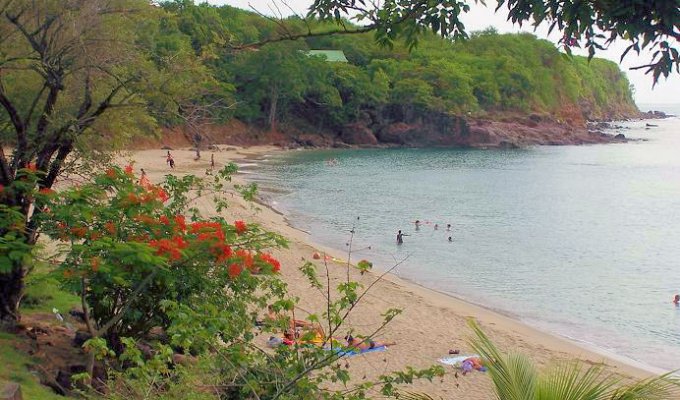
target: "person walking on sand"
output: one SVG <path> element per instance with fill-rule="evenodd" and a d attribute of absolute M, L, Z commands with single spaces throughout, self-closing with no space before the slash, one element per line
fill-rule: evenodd
<path fill-rule="evenodd" d="M 214 153 L 211 154 L 211 159 L 210 164 L 211 170 L 214 170 L 215 166 Z"/>
<path fill-rule="evenodd" d="M 167 154 L 166 163 L 171 167 L 169 168 L 174 169 L 175 163 L 173 158 L 169 150 L 168 149 Z"/>
<path fill-rule="evenodd" d="M 398 246 L 399 245 L 403 244 L 403 236 L 408 236 L 408 235 L 403 233 L 401 232 L 403 231 L 399 230 L 396 238 L 397 242 Z"/>

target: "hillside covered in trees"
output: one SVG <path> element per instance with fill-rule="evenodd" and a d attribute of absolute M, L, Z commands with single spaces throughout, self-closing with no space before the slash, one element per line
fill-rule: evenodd
<path fill-rule="evenodd" d="M 383 143 L 401 145 L 497 145 L 504 141 L 522 140 L 528 135 L 549 135 L 535 138 L 537 142 L 559 144 L 567 131 L 582 134 L 585 120 L 629 117 L 637 113 L 627 78 L 612 61 L 580 57 L 567 58 L 551 43 L 529 34 L 498 34 L 491 29 L 473 34 L 469 40 L 454 43 L 433 35 L 425 35 L 411 53 L 404 45 L 386 49 L 377 45 L 372 34 L 338 35 L 269 44 L 255 50 L 229 51 L 227 44 L 235 46 L 266 40 L 282 27 L 253 13 L 226 6 L 195 5 L 185 1 L 164 3 L 165 14 L 158 46 L 174 51 L 191 48 L 208 69 L 212 79 L 229 106 L 219 113 L 220 122 L 235 118 L 266 132 L 281 132 L 285 135 L 267 135 L 267 140 L 296 141 L 302 144 L 332 145 L 341 142 L 364 145 Z M 349 62 L 329 62 L 322 56 L 307 56 L 311 49 L 342 50 Z M 305 31 L 304 22 L 293 18 L 287 21 L 290 31 Z M 493 135 L 519 130 L 521 138 L 498 138 Z M 574 140 L 578 142 L 601 141 L 601 136 L 591 138 L 586 135 Z M 494 127 L 499 120 L 509 123 Z"/>
<path fill-rule="evenodd" d="M 280 36 L 281 29 L 305 33 L 308 22 L 290 17 L 284 25 L 251 12 L 227 6 L 198 5 L 190 0 L 175 0 L 148 7 L 142 23 L 133 28 L 150 59 L 142 62 L 149 86 L 157 84 L 162 88 L 145 97 L 144 106 L 104 127 L 104 131 L 123 126 L 131 137 L 151 128 L 175 130 L 193 144 L 204 146 L 231 140 L 240 143 L 278 143 L 284 145 L 394 145 L 497 146 L 531 144 L 593 143 L 611 140 L 605 135 L 586 132 L 585 121 L 631 117 L 637 114 L 628 80 L 615 63 L 597 58 L 565 57 L 553 44 L 529 34 L 498 34 L 492 29 L 472 34 L 469 40 L 455 42 L 425 33 L 412 51 L 399 44 L 391 48 L 378 46 L 372 33 L 311 37 L 294 41 L 282 41 L 261 46 L 246 46 Z M 333 62 L 308 53 L 313 49 L 343 51 L 349 62 Z M 20 91 L 22 83 L 17 81 L 15 90 Z M 314 31 L 325 29 L 319 22 Z"/>

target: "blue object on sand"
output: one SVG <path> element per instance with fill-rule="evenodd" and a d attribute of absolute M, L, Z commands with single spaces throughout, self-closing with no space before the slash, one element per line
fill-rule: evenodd
<path fill-rule="evenodd" d="M 380 347 L 376 347 L 368 349 L 361 350 L 353 349 L 332 349 L 339 355 L 345 357 L 349 357 L 361 354 L 369 353 L 374 352 L 386 351 L 388 347 L 384 346 L 378 346 Z"/>

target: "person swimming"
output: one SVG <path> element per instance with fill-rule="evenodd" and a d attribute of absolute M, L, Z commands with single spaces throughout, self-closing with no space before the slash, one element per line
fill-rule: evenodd
<path fill-rule="evenodd" d="M 439 227 L 437 223 L 435 223 L 434 226 L 434 230 L 438 230 Z"/>
<path fill-rule="evenodd" d="M 449 242 L 452 242 L 452 236 L 449 236 L 448 239 Z"/>
<path fill-rule="evenodd" d="M 675 305 L 676 306 L 680 306 L 680 294 L 676 294 L 674 297 L 673 301 L 672 301 Z"/>
<path fill-rule="evenodd" d="M 451 231 L 451 224 L 447 224 L 447 228 L 446 229 L 447 231 Z"/>
<path fill-rule="evenodd" d="M 420 228 L 421 223 L 420 220 L 416 220 L 415 223 L 415 229 L 417 232 Z"/>
<path fill-rule="evenodd" d="M 403 231 L 399 230 L 396 238 L 397 242 L 398 246 L 399 245 L 403 244 L 403 236 L 408 236 L 408 235 L 403 233 L 401 232 Z"/>

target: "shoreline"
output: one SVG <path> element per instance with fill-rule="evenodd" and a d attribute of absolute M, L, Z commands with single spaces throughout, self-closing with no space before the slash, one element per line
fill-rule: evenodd
<path fill-rule="evenodd" d="M 398 308 L 404 311 L 377 334 L 376 340 L 397 341 L 397 345 L 378 355 L 369 355 L 347 359 L 355 379 L 365 378 L 370 379 L 391 371 L 401 370 L 408 366 L 423 368 L 437 363 L 437 359 L 448 356 L 448 349 L 460 349 L 461 354 L 471 354 L 467 340 L 472 335 L 467 325 L 468 318 L 474 317 L 501 350 L 515 350 L 523 353 L 536 362 L 539 368 L 555 361 L 578 359 L 590 365 L 603 365 L 606 372 L 617 374 L 624 378 L 646 378 L 662 372 L 637 362 L 575 340 L 536 328 L 503 313 L 446 293 L 431 289 L 392 274 L 385 274 L 363 299 L 353 312 L 347 325 L 357 333 L 366 335 L 381 324 L 383 312 L 389 308 Z M 342 259 L 347 258 L 347 253 L 315 243 L 310 234 L 292 226 L 286 215 L 260 199 L 254 204 L 248 204 L 232 193 L 231 205 L 222 216 L 229 221 L 239 219 L 257 223 L 267 230 L 283 235 L 289 242 L 289 248 L 272 252 L 283 264 L 281 274 L 289 289 L 289 295 L 300 299 L 298 309 L 307 313 L 323 312 L 325 300 L 322 294 L 310 288 L 307 279 L 296 269 L 308 260 L 315 265 L 322 281 L 328 280 L 333 288 L 347 277 L 346 263 L 329 262 L 327 266 L 321 261 L 312 259 L 312 254 L 317 251 Z M 418 382 L 408 389 L 426 392 L 431 395 L 446 397 L 465 395 L 480 399 L 494 399 L 493 388 L 487 374 L 475 373 L 459 377 L 451 367 L 446 367 L 447 375 L 439 382 Z M 242 164 L 274 154 L 283 154 L 286 150 L 271 146 L 240 148 L 229 146 L 231 150 L 214 152 L 218 168 L 227 162 Z M 138 150 L 131 153 L 138 166 L 144 168 L 153 182 L 170 172 L 164 164 L 165 150 Z M 203 175 L 210 159 L 195 161 L 191 150 L 173 150 L 177 166 L 173 174 L 191 173 Z M 353 267 L 350 271 L 351 279 L 367 287 L 382 273 L 376 269 L 361 276 Z M 234 184 L 249 183 L 248 174 L 238 173 L 231 179 Z M 208 205 L 199 205 L 209 213 Z"/>
<path fill-rule="evenodd" d="M 632 376 L 646 377 L 652 374 L 663 374 L 667 371 L 615 353 L 599 347 L 596 344 L 580 340 L 539 328 L 521 320 L 518 316 L 504 310 L 486 306 L 482 304 L 457 295 L 457 294 L 431 288 L 410 279 L 398 276 L 394 272 L 389 272 L 381 278 L 402 286 L 411 286 L 431 296 L 440 297 L 441 301 L 451 301 L 462 303 L 467 307 L 474 309 L 480 314 L 487 316 L 491 315 L 495 318 L 505 318 L 504 322 L 534 331 L 533 333 L 565 341 L 569 347 L 573 346 L 581 350 L 593 353 L 631 368 Z M 338 259 L 344 260 L 348 255 L 340 249 L 332 248 L 308 238 L 306 241 L 308 245 Z M 310 236 L 310 233 L 294 226 L 285 212 L 278 209 L 260 198 L 254 200 L 260 205 L 283 217 L 289 228 Z M 263 156 L 280 155 L 301 150 L 295 149 L 283 149 L 277 148 L 270 152 L 264 152 L 260 154 L 251 154 L 243 159 L 250 160 L 264 160 Z M 374 270 L 370 274 L 379 275 L 386 271 Z M 252 182 L 244 176 L 249 174 L 238 173 L 239 177 L 244 177 L 246 182 Z M 314 151 L 318 149 L 303 149 L 309 151 Z"/>
<path fill-rule="evenodd" d="M 487 306 L 483 304 L 465 298 L 454 293 L 428 287 L 413 280 L 399 276 L 392 272 L 388 272 L 382 279 L 404 287 L 406 289 L 415 289 L 431 296 L 438 297 L 442 301 L 448 301 L 460 303 L 465 307 L 476 311 L 478 315 L 495 318 L 503 318 L 503 322 L 533 331 L 538 335 L 565 341 L 571 350 L 571 346 L 582 351 L 590 352 L 622 364 L 626 367 L 630 367 L 631 371 L 625 373 L 637 377 L 646 377 L 652 375 L 658 375 L 668 372 L 660 368 L 654 367 L 633 359 L 620 355 L 599 347 L 596 344 L 580 340 L 539 328 L 521 320 L 518 316 L 504 310 Z M 329 247 L 323 244 L 316 242 L 309 238 L 307 244 L 321 252 L 337 259 L 345 260 L 348 255 L 341 250 Z M 279 210 L 272 205 L 258 199 L 257 203 L 282 216 L 288 226 L 297 231 L 310 236 L 310 233 L 294 226 L 285 213 Z M 369 274 L 379 275 L 386 271 L 378 270 L 371 270 Z M 284 152 L 289 150 L 281 150 Z"/>

